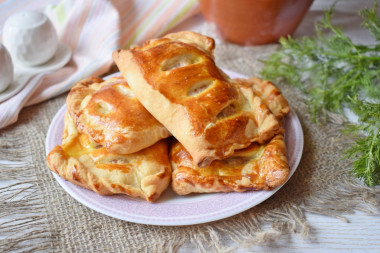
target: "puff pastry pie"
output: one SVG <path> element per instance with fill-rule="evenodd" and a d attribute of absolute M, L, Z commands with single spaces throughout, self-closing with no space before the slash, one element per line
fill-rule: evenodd
<path fill-rule="evenodd" d="M 49 169 L 58 174 L 63 178 L 75 184 L 92 190 L 102 195 L 121 194 L 125 194 L 134 197 L 141 197 L 151 202 L 156 200 L 169 184 L 171 175 L 171 166 L 168 157 L 168 148 L 166 140 L 162 140 L 147 148 L 135 153 L 122 155 L 116 153 L 108 152 L 106 148 L 94 142 L 87 135 L 78 132 L 74 123 L 68 114 L 66 114 L 62 145 L 54 147 L 47 157 L 47 162 Z"/>
<path fill-rule="evenodd" d="M 233 191 L 240 192 L 250 190 L 269 190 L 284 184 L 289 175 L 289 168 L 286 156 L 286 148 L 284 140 L 284 128 L 283 130 L 267 143 L 263 144 L 254 143 L 242 150 L 236 150 L 231 157 L 221 160 L 213 161 L 207 168 L 200 168 L 192 164 L 192 158 L 188 151 L 177 141 L 171 149 L 171 161 L 173 170 L 172 181 L 172 187 L 175 192 L 181 195 L 185 195 L 190 193 L 229 192 Z M 279 90 L 273 83 L 256 78 L 248 79 L 234 79 L 235 83 L 248 98 L 252 96 L 252 92 L 259 96 L 277 118 L 280 122 L 284 123 L 284 117 L 289 113 L 290 109 L 288 103 Z"/>
<path fill-rule="evenodd" d="M 133 153 L 150 146 L 159 140 L 167 137 L 171 135 L 166 128 L 155 119 L 141 104 L 134 95 L 125 79 L 121 77 L 115 77 L 104 80 L 100 78 L 90 77 L 76 84 L 71 90 L 66 101 L 69 113 L 76 124 L 79 131 L 91 137 L 91 139 L 105 147 L 110 152 L 121 154 L 126 154 Z"/>
<path fill-rule="evenodd" d="M 233 155 L 226 159 L 213 161 L 208 167 L 204 168 L 197 167 L 193 164 L 191 156 L 179 142 L 175 143 L 171 149 L 170 157 L 173 169 L 172 182 L 172 187 L 175 192 L 180 195 L 185 195 L 191 193 L 230 192 L 234 191 L 238 192 L 242 192 L 250 190 L 269 190 L 281 185 L 286 181 L 289 175 L 289 168 L 286 156 L 286 151 L 283 134 L 278 134 L 266 144 L 253 143 L 248 147 L 244 149 L 235 151 Z"/>
<path fill-rule="evenodd" d="M 113 57 L 120 70 L 130 85 L 136 96 L 146 109 L 170 131 L 176 139 L 180 141 L 190 153 L 193 158 L 194 163 L 201 167 L 208 166 L 213 160 L 225 158 L 233 154 L 234 150 L 245 148 L 253 142 L 265 143 L 276 134 L 280 127 L 277 120 L 260 98 L 251 91 L 248 95 L 244 96 L 228 77 L 215 64 L 213 59 L 214 39 L 192 32 L 181 32 L 167 35 L 163 38 L 148 41 L 141 47 L 136 47 L 129 50 L 118 50 L 113 53 Z"/>

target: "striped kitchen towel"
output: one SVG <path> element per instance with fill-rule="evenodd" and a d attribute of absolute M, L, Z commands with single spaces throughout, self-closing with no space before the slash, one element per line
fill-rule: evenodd
<path fill-rule="evenodd" d="M 131 45 L 140 43 L 148 39 L 161 36 L 186 19 L 198 12 L 197 0 L 88 0 L 84 1 L 64 0 L 59 1 L 37 0 L 33 1 L 19 0 L 7 0 L 0 3 L 0 29 L 8 16 L 16 12 L 26 10 L 44 10 L 53 23 L 62 42 L 72 49 L 72 58 L 66 66 L 51 73 L 44 73 L 34 76 L 21 91 L 11 98 L 0 104 L 0 129 L 15 122 L 16 122 L 20 111 L 23 107 L 38 103 L 58 95 L 68 90 L 78 81 L 89 76 L 98 76 L 107 72 L 112 64 L 112 51 L 118 48 L 126 48 Z"/>

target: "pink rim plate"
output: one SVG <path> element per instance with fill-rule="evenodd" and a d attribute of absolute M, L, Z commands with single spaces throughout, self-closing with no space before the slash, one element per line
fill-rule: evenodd
<path fill-rule="evenodd" d="M 282 187 L 269 191 L 254 191 L 242 193 L 225 193 L 203 194 L 194 194 L 186 196 L 180 196 L 175 194 L 170 188 L 166 190 L 156 203 L 149 203 L 144 200 L 137 199 L 122 195 L 106 196 L 99 195 L 91 191 L 75 185 L 59 177 L 57 174 L 53 173 L 54 177 L 63 188 L 67 192 L 75 199 L 86 206 L 100 213 L 119 219 L 131 222 L 143 224 L 171 226 L 189 225 L 210 222 L 229 217 L 242 212 L 257 205 L 270 197 Z M 287 117 L 285 123 L 285 127 L 286 131 L 285 140 L 287 148 L 287 156 L 290 168 L 290 178 L 295 171 L 300 161 L 302 155 L 304 138 L 301 125 L 297 116 L 292 110 Z M 48 131 L 46 139 L 46 155 L 55 146 L 61 144 L 64 115 L 67 107 L 63 105 L 53 119 Z M 245 76 L 231 71 L 225 70 L 228 75 L 233 78 L 244 78 Z"/>

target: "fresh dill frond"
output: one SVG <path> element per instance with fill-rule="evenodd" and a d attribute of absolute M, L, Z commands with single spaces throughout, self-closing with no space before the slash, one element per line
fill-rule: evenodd
<path fill-rule="evenodd" d="M 344 115 L 344 108 L 349 108 L 359 117 L 359 125 L 352 125 L 344 131 L 353 136 L 354 141 L 345 154 L 345 158 L 355 159 L 352 165 L 352 174 L 363 179 L 365 183 L 372 186 L 380 183 L 380 138 L 379 134 L 380 124 L 380 43 L 373 45 L 356 44 L 339 28 L 332 25 L 333 11 L 334 5 L 324 13 L 323 18 L 315 23 L 316 36 L 297 39 L 290 37 L 280 39 L 281 48 L 270 56 L 267 60 L 263 61 L 265 65 L 261 72 L 262 77 L 274 81 L 283 80 L 287 83 L 295 86 L 307 95 L 309 108 L 314 122 L 325 122 L 327 118 L 327 110 Z M 373 8 L 361 10 L 359 14 L 363 19 L 362 26 L 369 31 L 376 41 L 380 41 L 380 20 L 377 16 L 377 5 L 375 1 Z M 364 96 L 368 101 L 364 100 Z"/>
<path fill-rule="evenodd" d="M 364 9 L 359 12 L 359 14 L 363 19 L 364 20 L 362 24 L 365 28 L 371 32 L 373 36 L 376 40 L 380 40 L 380 20 L 377 16 L 377 11 L 376 13 L 377 7 L 377 3 L 376 0 L 372 9 Z"/>
<path fill-rule="evenodd" d="M 371 125 L 376 125 L 375 122 L 380 122 L 380 103 L 372 103 L 368 101 L 360 100 L 357 96 L 353 97 L 353 98 L 349 97 L 350 104 L 350 108 L 358 117 L 359 115 L 359 121 L 362 122 L 373 122 L 374 124 Z"/>
<path fill-rule="evenodd" d="M 358 117 L 359 124 L 349 124 L 343 132 L 351 134 L 353 137 L 353 142 L 349 148 L 344 151 L 344 158 L 354 160 L 352 164 L 353 168 L 350 172 L 357 177 L 362 179 L 367 185 L 372 186 L 380 184 L 380 103 L 372 103 L 367 101 L 361 100 L 357 97 L 349 97 L 350 105 L 349 103 L 350 108 Z"/>
<path fill-rule="evenodd" d="M 372 127 L 368 128 L 368 126 L 366 130 L 367 135 L 363 136 L 356 136 L 355 142 L 351 144 L 350 148 L 346 149 L 345 152 L 344 158 L 349 159 L 354 159 L 352 165 L 353 169 L 350 171 L 353 175 L 361 179 L 369 186 L 379 185 L 380 183 L 380 129 Z"/>

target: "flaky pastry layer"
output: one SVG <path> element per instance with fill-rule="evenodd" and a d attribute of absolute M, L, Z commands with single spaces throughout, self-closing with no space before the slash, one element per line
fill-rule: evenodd
<path fill-rule="evenodd" d="M 86 135 L 78 132 L 75 125 L 68 114 L 66 114 L 62 145 L 58 145 L 51 150 L 47 157 L 47 163 L 49 168 L 63 178 L 75 184 L 93 191 L 101 195 L 124 194 L 134 197 L 138 197 L 143 198 L 150 202 L 157 200 L 163 191 L 168 187 L 171 175 L 171 166 L 168 157 L 168 148 L 166 140 L 162 140 L 147 148 L 135 153 L 122 155 L 116 153 L 108 152 L 106 148 L 94 142 Z"/>
<path fill-rule="evenodd" d="M 290 109 L 288 102 L 279 89 L 271 82 L 267 80 L 263 80 L 256 77 L 252 77 L 248 79 L 237 78 L 239 79 L 234 79 L 235 84 L 237 84 L 243 92 L 243 94 L 245 90 L 252 90 L 255 95 L 261 98 L 264 104 L 266 105 L 279 121 L 280 121 L 289 113 Z"/>
<path fill-rule="evenodd" d="M 170 157 L 173 169 L 172 180 L 172 188 L 177 194 L 182 195 L 193 193 L 232 192 L 242 192 L 250 190 L 269 190 L 284 184 L 289 175 L 289 168 L 286 156 L 286 149 L 283 134 L 278 134 L 266 144 L 253 143 L 247 148 L 237 151 L 230 157 L 222 160 L 214 160 L 208 167 L 202 168 L 194 165 L 190 153 L 178 142 L 171 147 Z"/>
<path fill-rule="evenodd" d="M 124 78 L 120 77 L 113 77 L 106 80 L 94 77 L 90 77 L 81 81 L 74 86 L 68 95 L 66 102 L 70 115 L 76 124 L 79 131 L 88 135 L 96 142 L 106 147 L 107 151 L 123 154 L 133 153 L 150 146 L 161 139 L 168 137 L 170 134 L 167 129 L 154 118 L 141 104 L 137 99 Z"/>

